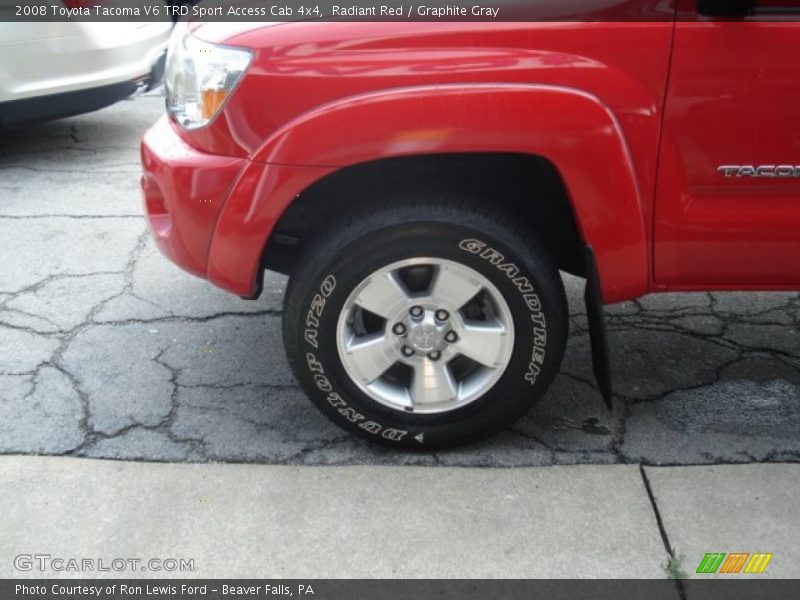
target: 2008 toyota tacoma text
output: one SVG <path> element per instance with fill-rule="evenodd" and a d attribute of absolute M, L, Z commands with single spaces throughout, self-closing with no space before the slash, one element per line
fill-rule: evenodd
<path fill-rule="evenodd" d="M 596 20 L 502 23 L 395 23 L 321 22 L 179 25 L 172 38 L 166 73 L 167 115 L 145 135 L 142 146 L 144 199 L 152 233 L 162 251 L 183 268 L 241 296 L 257 297 L 265 268 L 289 274 L 284 313 L 284 344 L 296 375 L 320 410 L 347 430 L 394 447 L 430 449 L 476 440 L 508 426 L 544 394 L 560 365 L 567 335 L 568 313 L 559 270 L 585 277 L 594 371 L 607 402 L 612 398 L 602 306 L 655 292 L 689 290 L 800 290 L 800 66 L 792 49 L 800 48 L 800 25 L 772 10 L 786 2 L 629 1 L 616 3 L 648 20 Z"/>

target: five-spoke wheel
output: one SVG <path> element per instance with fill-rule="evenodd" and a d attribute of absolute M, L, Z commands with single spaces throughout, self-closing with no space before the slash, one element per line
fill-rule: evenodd
<path fill-rule="evenodd" d="M 474 269 L 449 260 L 433 258 L 414 258 L 393 263 L 373 273 L 354 289 L 341 311 L 337 329 L 337 342 L 341 360 L 347 373 L 365 394 L 387 407 L 417 413 L 435 413 L 457 409 L 482 396 L 502 375 L 509 362 L 514 346 L 514 327 L 510 309 L 495 285 Z"/>

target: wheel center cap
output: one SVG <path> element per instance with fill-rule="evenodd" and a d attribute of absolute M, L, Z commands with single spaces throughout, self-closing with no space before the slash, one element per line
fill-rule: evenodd
<path fill-rule="evenodd" d="M 426 353 L 438 348 L 442 344 L 443 336 L 440 330 L 433 325 L 424 324 L 413 327 L 409 333 L 409 342 L 418 352 Z"/>

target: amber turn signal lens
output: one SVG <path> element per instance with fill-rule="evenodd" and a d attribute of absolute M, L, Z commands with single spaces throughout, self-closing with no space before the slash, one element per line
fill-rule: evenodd
<path fill-rule="evenodd" d="M 202 115 L 203 119 L 210 119 L 219 111 L 227 96 L 227 91 L 222 89 L 214 89 L 210 90 L 201 90 L 202 110 Z"/>

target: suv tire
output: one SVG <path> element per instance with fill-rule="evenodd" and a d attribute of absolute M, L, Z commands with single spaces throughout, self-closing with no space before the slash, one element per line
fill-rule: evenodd
<path fill-rule="evenodd" d="M 400 198 L 369 213 L 330 224 L 330 233 L 306 252 L 291 277 L 285 298 L 283 329 L 285 348 L 294 373 L 318 408 L 339 426 L 366 439 L 397 448 L 424 450 L 453 446 L 481 439 L 510 426 L 542 397 L 560 367 L 568 331 L 568 313 L 564 289 L 555 264 L 541 246 L 509 216 L 460 197 L 443 205 L 441 197 L 416 198 Z"/>

